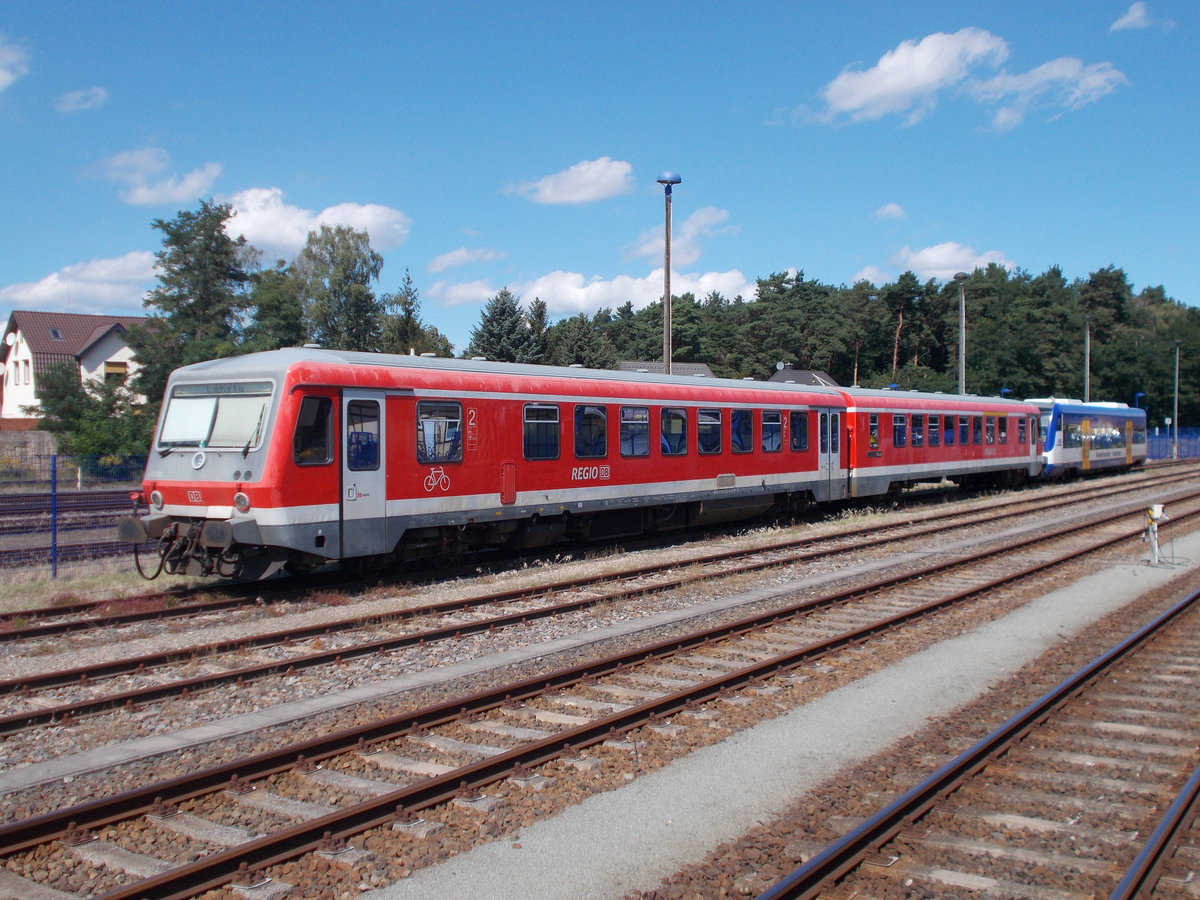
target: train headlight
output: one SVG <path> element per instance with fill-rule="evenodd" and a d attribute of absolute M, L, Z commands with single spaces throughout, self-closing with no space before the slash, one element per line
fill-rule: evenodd
<path fill-rule="evenodd" d="M 163 498 L 161 494 L 158 490 L 153 490 L 150 496 L 150 501 L 154 508 L 160 510 L 163 508 Z"/>
<path fill-rule="evenodd" d="M 233 501 L 235 508 L 242 513 L 248 512 L 251 507 L 250 499 L 244 492 L 239 492 L 234 495 Z"/>

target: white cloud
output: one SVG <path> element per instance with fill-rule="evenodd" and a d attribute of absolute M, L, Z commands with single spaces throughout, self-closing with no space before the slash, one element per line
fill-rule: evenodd
<path fill-rule="evenodd" d="M 883 285 L 894 279 L 895 275 L 876 266 L 871 265 L 864 268 L 855 274 L 851 280 L 851 284 L 856 284 L 861 281 L 867 281 L 874 285 L 879 286 Z"/>
<path fill-rule="evenodd" d="M 226 230 L 233 238 L 243 234 L 251 245 L 271 256 L 292 257 L 303 248 L 309 232 L 319 230 L 321 225 L 343 225 L 369 233 L 372 247 L 378 251 L 391 249 L 403 243 L 410 233 L 411 219 L 401 211 L 378 204 L 341 203 L 317 212 L 286 204 L 280 188 L 249 188 L 228 199 L 236 214 L 226 224 Z"/>
<path fill-rule="evenodd" d="M 608 281 L 597 277 L 587 278 L 579 273 L 555 271 L 526 282 L 506 285 L 526 305 L 536 297 L 544 301 L 552 317 L 565 317 L 581 312 L 591 314 L 603 307 L 617 308 L 629 300 L 638 309 L 662 300 L 663 272 L 660 267 L 643 277 L 621 275 Z M 690 292 L 701 298 L 716 290 L 729 299 L 739 295 L 749 299 L 755 295 L 756 285 L 736 269 L 725 272 L 689 273 L 672 273 L 671 293 L 676 296 Z M 497 293 L 497 289 L 482 281 L 460 284 L 438 282 L 425 292 L 425 296 L 436 298 L 445 306 L 484 303 Z"/>
<path fill-rule="evenodd" d="M 54 102 L 54 106 L 57 111 L 64 113 L 70 113 L 99 108 L 105 105 L 109 97 L 109 92 L 101 87 L 94 87 L 89 89 L 69 92 L 59 96 Z"/>
<path fill-rule="evenodd" d="M 894 202 L 890 202 L 875 210 L 872 214 L 872 218 L 879 219 L 901 219 L 905 218 L 907 214 L 903 207 L 899 204 Z"/>
<path fill-rule="evenodd" d="M 154 254 L 148 251 L 135 251 L 116 258 L 95 260 L 68 266 L 35 282 L 14 284 L 0 288 L 0 305 L 28 309 L 115 314 L 125 311 L 131 314 L 142 314 L 142 299 L 156 278 Z"/>
<path fill-rule="evenodd" d="M 877 64 L 868 70 L 846 70 L 821 91 L 827 108 L 819 118 L 825 122 L 843 119 L 854 122 L 879 119 L 889 115 L 903 116 L 905 126 L 916 124 L 933 110 L 942 95 L 953 90 L 986 106 L 995 107 L 991 123 L 996 130 L 1008 130 L 1023 122 L 1028 111 L 1039 107 L 1071 112 L 1096 101 L 1128 82 L 1125 75 L 1108 62 L 1088 64 L 1070 56 L 1056 59 L 1017 75 L 1004 72 L 986 79 L 973 74 L 984 67 L 997 68 L 1009 57 L 1009 45 L 1001 38 L 981 29 L 967 27 L 953 34 L 934 33 L 917 42 L 906 41 L 882 56 Z"/>
<path fill-rule="evenodd" d="M 182 176 L 163 176 L 170 164 L 170 155 L 161 148 L 149 146 L 139 150 L 125 151 L 100 162 L 100 170 L 109 180 L 126 185 L 126 189 L 118 193 L 122 200 L 133 205 L 153 205 L 194 201 L 207 194 L 223 169 L 219 163 L 209 163 Z"/>
<path fill-rule="evenodd" d="M 681 222 L 672 224 L 672 270 L 677 265 L 684 266 L 694 264 L 702 256 L 701 240 L 719 234 L 736 231 L 736 227 L 718 227 L 728 219 L 728 211 L 712 207 L 702 207 Z M 664 227 L 660 225 L 644 230 L 635 243 L 626 248 L 625 255 L 627 259 L 661 259 L 664 254 Z"/>
<path fill-rule="evenodd" d="M 484 304 L 499 291 L 489 283 L 482 280 L 456 283 L 444 281 L 437 281 L 422 293 L 426 296 L 439 300 L 442 306 L 451 307 L 472 304 Z"/>
<path fill-rule="evenodd" d="M 993 262 L 1011 270 L 1016 267 L 1016 263 L 1006 257 L 1001 251 L 991 250 L 980 253 L 971 247 L 954 242 L 945 242 L 937 245 L 914 250 L 906 245 L 890 257 L 889 262 L 900 270 L 910 270 L 923 280 L 934 278 L 944 282 L 952 279 L 954 274 L 961 271 L 970 272 L 977 268 L 985 268 Z"/>
<path fill-rule="evenodd" d="M 595 160 L 580 162 L 563 171 L 546 176 L 536 181 L 506 187 L 506 193 L 517 193 L 541 204 L 580 204 L 603 200 L 633 191 L 635 187 L 630 162 L 617 161 L 606 156 Z"/>
<path fill-rule="evenodd" d="M 928 35 L 919 42 L 905 41 L 887 53 L 869 70 L 846 70 L 823 89 L 822 95 L 827 104 L 826 120 L 845 115 L 852 121 L 874 120 L 892 114 L 905 115 L 907 124 L 915 124 L 935 107 L 939 93 L 964 81 L 977 64 L 1001 64 L 1008 56 L 1008 45 L 1004 40 L 982 29 L 968 27 L 953 34 L 939 33 Z"/>
<path fill-rule="evenodd" d="M 1134 2 L 1123 16 L 1110 25 L 1110 33 L 1123 30 L 1157 28 L 1165 32 L 1172 30 L 1176 24 L 1173 20 L 1165 18 L 1161 19 L 1152 16 L 1146 3 L 1142 2 Z"/>
<path fill-rule="evenodd" d="M 1007 130 L 1021 123 L 1031 108 L 1050 108 L 1066 110 L 1077 110 L 1113 92 L 1118 86 L 1129 83 L 1126 76 L 1107 62 L 1085 66 L 1078 58 L 1064 57 L 1046 63 L 1021 75 L 1004 74 L 970 85 L 971 94 L 983 102 L 1000 105 L 993 117 L 993 126 L 998 130 Z"/>
<path fill-rule="evenodd" d="M 484 248 L 472 248 L 463 247 L 437 256 L 427 266 L 428 271 L 436 273 L 450 268 L 478 262 L 496 261 L 506 257 L 505 252 Z"/>
<path fill-rule="evenodd" d="M 28 54 L 25 49 L 17 44 L 8 42 L 0 34 L 0 92 L 29 73 Z"/>

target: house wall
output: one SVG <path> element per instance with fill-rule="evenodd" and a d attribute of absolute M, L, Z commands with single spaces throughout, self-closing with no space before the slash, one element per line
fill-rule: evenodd
<path fill-rule="evenodd" d="M 13 333 L 14 341 L 10 346 L 4 373 L 3 401 L 0 407 L 0 416 L 7 418 L 19 418 L 24 417 L 21 407 L 25 405 L 38 406 L 35 394 L 32 354 L 30 348 L 19 331 Z"/>
<path fill-rule="evenodd" d="M 80 359 L 80 370 L 83 378 L 99 381 L 104 381 L 106 363 L 123 363 L 127 368 L 127 376 L 132 376 L 138 368 L 133 360 L 134 352 L 123 340 L 121 336 L 111 332 L 106 338 L 91 347 Z"/>

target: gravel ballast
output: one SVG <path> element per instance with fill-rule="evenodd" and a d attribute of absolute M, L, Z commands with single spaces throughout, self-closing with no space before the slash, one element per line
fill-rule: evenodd
<path fill-rule="evenodd" d="M 881 751 L 975 699 L 1055 646 L 1083 632 L 1088 626 L 1184 573 L 1200 555 L 1200 534 L 1190 534 L 1170 544 L 1175 566 L 1115 565 L 1055 591 L 995 621 L 930 648 L 796 710 L 756 726 L 641 777 L 617 791 L 600 794 L 502 840 L 473 849 L 439 865 L 420 870 L 392 886 L 361 895 L 372 900 L 473 896 L 495 898 L 617 898 L 634 891 L 653 890 L 665 876 L 702 860 L 709 849 L 771 819 L 832 776 Z"/>

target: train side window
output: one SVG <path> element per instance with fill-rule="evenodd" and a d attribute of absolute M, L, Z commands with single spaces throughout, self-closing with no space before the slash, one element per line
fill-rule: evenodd
<path fill-rule="evenodd" d="M 560 452 L 559 409 L 556 405 L 536 404 L 526 404 L 524 408 L 524 433 L 523 437 L 524 455 L 527 460 L 541 460 L 558 459 Z"/>
<path fill-rule="evenodd" d="M 650 440 L 649 417 L 649 409 L 645 407 L 621 407 L 620 438 L 621 455 L 628 457 L 643 457 L 649 455 Z"/>
<path fill-rule="evenodd" d="M 1019 444 L 1027 444 L 1027 421 L 1026 417 L 1022 416 L 1017 418 L 1017 439 Z"/>
<path fill-rule="evenodd" d="M 965 446 L 970 444 L 970 417 L 966 416 L 959 416 L 958 426 L 959 432 L 959 444 Z"/>
<path fill-rule="evenodd" d="M 983 416 L 972 416 L 972 443 L 979 446 L 982 442 L 983 422 Z"/>
<path fill-rule="evenodd" d="M 329 397 L 306 396 L 302 399 L 293 438 L 293 453 L 295 462 L 300 465 L 315 465 L 326 464 L 332 461 L 331 447 L 332 403 Z"/>
<path fill-rule="evenodd" d="M 687 419 L 686 410 L 678 408 L 663 408 L 660 415 L 661 437 L 661 451 L 663 455 L 682 455 L 687 453 Z"/>
<path fill-rule="evenodd" d="M 699 409 L 698 414 L 698 421 L 697 438 L 698 452 L 702 454 L 718 454 L 722 452 L 722 436 L 721 432 L 722 420 L 722 412 L 718 409 Z"/>
<path fill-rule="evenodd" d="M 924 423 L 925 417 L 921 414 L 913 414 L 911 424 L 912 447 L 920 447 L 924 446 Z"/>
<path fill-rule="evenodd" d="M 907 417 L 903 414 L 895 414 L 893 417 L 893 446 L 898 448 L 907 446 Z"/>
<path fill-rule="evenodd" d="M 809 423 L 807 411 L 790 411 L 789 416 L 790 435 L 789 444 L 791 450 L 797 452 L 806 452 L 809 448 Z"/>
<path fill-rule="evenodd" d="M 347 447 L 346 462 L 347 468 L 353 471 L 365 471 L 378 470 L 380 463 L 380 407 L 378 401 L 353 400 L 347 405 L 346 418 L 346 429 Z"/>
<path fill-rule="evenodd" d="M 878 414 L 869 414 L 868 421 L 868 450 L 878 450 L 879 446 L 879 418 Z"/>
<path fill-rule="evenodd" d="M 1008 416 L 1002 416 L 998 418 L 998 442 L 1002 444 L 1006 444 L 1008 440 Z"/>
<path fill-rule="evenodd" d="M 778 452 L 782 450 L 782 414 L 778 411 L 762 411 L 762 425 L 761 446 L 763 452 Z"/>
<path fill-rule="evenodd" d="M 736 453 L 747 453 L 753 451 L 754 414 L 751 409 L 733 409 L 731 413 L 731 450 Z M 765 427 L 765 418 L 768 414 L 764 412 L 764 429 Z M 764 450 L 766 449 L 764 436 Z"/>
<path fill-rule="evenodd" d="M 949 447 L 955 445 L 955 437 L 956 429 L 954 416 L 945 416 L 944 421 L 944 445 Z"/>
<path fill-rule="evenodd" d="M 436 402 L 422 401 L 417 404 L 417 458 L 419 463 L 430 464 L 462 461 L 461 425 L 462 421 L 461 404 L 452 402 Z"/>
<path fill-rule="evenodd" d="M 605 407 L 593 405 L 576 405 L 575 410 L 574 430 L 575 452 L 576 458 L 602 458 L 607 456 L 607 427 Z"/>
<path fill-rule="evenodd" d="M 937 448 L 940 444 L 940 428 L 941 418 L 937 415 L 930 415 L 928 422 L 928 446 Z"/>

